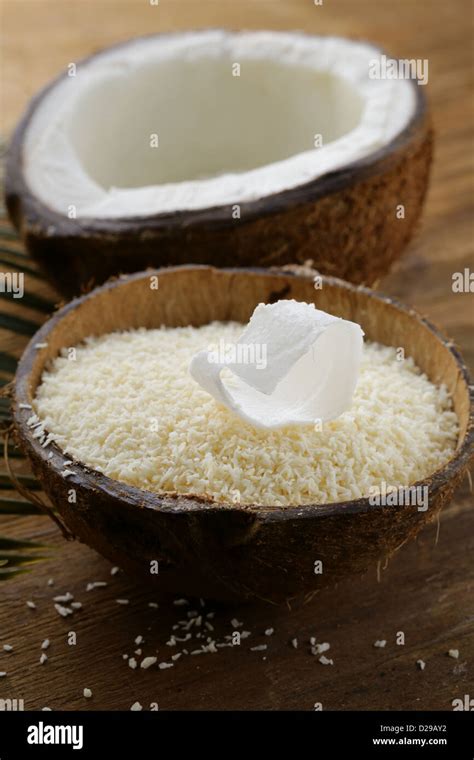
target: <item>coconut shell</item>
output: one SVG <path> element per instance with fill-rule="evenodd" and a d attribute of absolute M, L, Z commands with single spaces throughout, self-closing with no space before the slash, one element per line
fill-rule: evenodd
<path fill-rule="evenodd" d="M 473 456 L 474 426 L 474 393 L 465 367 L 454 346 L 422 317 L 389 298 L 333 278 L 324 278 L 322 289 L 316 290 L 310 275 L 252 270 L 219 270 L 207 267 L 184 267 L 132 275 L 111 282 L 63 307 L 34 335 L 19 364 L 15 380 L 13 406 L 16 435 L 44 489 L 71 532 L 119 566 L 164 590 L 223 599 L 264 599 L 273 603 L 335 583 L 344 577 L 361 574 L 389 556 L 428 521 L 434 519 L 453 494 Z M 197 497 L 174 495 L 162 496 L 123 484 L 75 462 L 71 467 L 75 476 L 63 478 L 65 456 L 54 443 L 43 449 L 26 423 L 31 412 L 19 406 L 31 403 L 45 367 L 61 348 L 76 345 L 87 336 L 105 334 L 113 330 L 143 327 L 201 325 L 213 320 L 247 321 L 258 302 L 274 302 L 282 297 L 314 302 L 318 308 L 360 323 L 368 339 L 403 348 L 435 384 L 445 383 L 453 398 L 460 425 L 458 448 L 449 463 L 418 484 L 429 488 L 429 509 L 423 513 L 415 507 L 371 506 L 367 498 L 339 503 L 285 507 L 226 505 Z M 159 275 L 159 290 L 150 289 L 150 275 Z M 150 574 L 150 562 L 159 560 L 159 576 Z M 323 574 L 314 574 L 314 562 L 323 561 Z M 67 499 L 73 488 L 76 494 L 76 504 Z M 47 343 L 47 347 L 36 349 L 36 343 Z"/>
<path fill-rule="evenodd" d="M 240 218 L 235 220 L 232 205 L 125 219 L 71 219 L 46 207 L 29 189 L 23 171 L 23 148 L 26 131 L 35 110 L 58 79 L 37 95 L 15 131 L 8 154 L 5 183 L 7 208 L 29 251 L 53 284 L 66 296 L 74 295 L 115 275 L 147 268 L 196 263 L 219 267 L 280 266 L 290 261 L 301 264 L 310 259 L 319 272 L 371 285 L 387 272 L 410 240 L 421 211 L 427 187 L 432 154 L 432 131 L 422 87 L 412 82 L 415 92 L 415 109 L 410 122 L 398 136 L 377 152 L 306 184 L 250 202 L 240 204 Z M 401 219 L 399 206 L 405 208 Z"/>

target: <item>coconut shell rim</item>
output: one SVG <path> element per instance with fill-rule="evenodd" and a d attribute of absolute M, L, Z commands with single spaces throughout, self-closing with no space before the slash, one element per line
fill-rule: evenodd
<path fill-rule="evenodd" d="M 203 496 L 152 492 L 132 486 L 102 474 L 79 462 L 73 461 L 74 475 L 68 478 L 68 482 L 93 496 L 94 492 L 100 491 L 132 507 L 145 508 L 172 514 L 201 512 L 206 514 L 226 511 L 238 514 L 253 515 L 261 522 L 307 519 L 358 513 L 367 513 L 373 510 L 392 510 L 391 505 L 379 506 L 370 504 L 369 497 L 325 504 L 306 504 L 285 506 L 226 504 Z M 119 287 L 122 283 L 165 273 L 185 270 L 203 270 L 225 272 L 235 276 L 241 273 L 269 274 L 273 277 L 312 279 L 312 275 L 264 268 L 228 268 L 224 269 L 203 265 L 183 265 L 147 270 L 114 278 L 84 295 L 75 298 L 57 310 L 31 338 L 20 359 L 15 377 L 12 405 L 16 436 L 29 459 L 39 458 L 46 470 L 51 470 L 54 476 L 59 477 L 64 469 L 64 461 L 70 458 L 54 443 L 45 448 L 32 435 L 32 431 L 26 424 L 26 410 L 20 408 L 19 404 L 31 404 L 28 386 L 30 372 L 38 353 L 35 344 L 47 341 L 47 336 L 64 317 L 83 303 L 94 298 L 96 294 Z M 470 403 L 468 420 L 464 437 L 458 445 L 452 458 L 428 477 L 410 484 L 410 487 L 427 487 L 430 495 L 436 494 L 464 471 L 474 457 L 474 386 L 462 357 L 451 341 L 433 324 L 414 309 L 405 305 L 397 299 L 361 285 L 356 285 L 332 276 L 322 276 L 322 282 L 354 292 L 358 291 L 407 315 L 433 334 L 453 356 L 462 379 L 468 388 Z M 46 456 L 52 451 L 53 457 Z"/>
<path fill-rule="evenodd" d="M 232 216 L 232 208 L 235 204 L 218 205 L 196 210 L 179 210 L 142 216 L 71 219 L 49 207 L 35 196 L 26 181 L 23 168 L 23 144 L 25 135 L 33 115 L 45 96 L 66 77 L 67 73 L 63 72 L 44 85 L 30 100 L 13 133 L 7 152 L 5 178 L 5 194 L 7 208 L 15 226 L 19 226 L 19 218 L 29 227 L 33 226 L 36 234 L 42 233 L 46 236 L 85 237 L 92 235 L 111 236 L 121 234 L 138 235 L 145 230 L 193 228 L 204 226 L 212 229 L 232 226 L 235 222 Z M 409 147 L 421 134 L 425 134 L 431 127 L 427 101 L 420 85 L 411 78 L 408 83 L 415 89 L 415 107 L 408 124 L 383 147 L 362 158 L 291 189 L 287 189 L 239 204 L 241 220 L 248 222 L 269 217 L 350 187 L 362 180 L 387 171 L 398 154 Z M 127 47 L 137 41 L 157 37 L 214 31 L 235 32 L 243 31 L 217 28 L 188 30 L 141 35 L 109 46 L 81 59 L 75 66 L 79 68 L 111 50 Z M 321 38 L 329 35 L 314 35 L 301 31 L 294 31 L 299 36 Z M 352 38 L 339 36 L 344 41 L 359 41 Z M 367 42 L 381 53 L 383 48 Z"/>

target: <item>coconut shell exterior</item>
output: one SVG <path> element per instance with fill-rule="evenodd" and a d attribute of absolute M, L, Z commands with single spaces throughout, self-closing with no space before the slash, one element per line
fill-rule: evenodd
<path fill-rule="evenodd" d="M 343 578 L 361 574 L 385 560 L 428 521 L 434 519 L 453 494 L 473 456 L 474 426 L 474 395 L 465 366 L 452 344 L 416 313 L 389 299 L 333 278 L 324 278 L 322 290 L 315 290 L 312 275 L 252 270 L 219 270 L 207 267 L 183 267 L 135 274 L 111 282 L 63 307 L 34 335 L 19 364 L 15 380 L 13 405 L 16 436 L 48 496 L 73 534 L 124 569 L 163 590 L 221 599 L 261 599 L 274 603 L 333 584 Z M 21 408 L 20 404 L 31 404 L 44 368 L 63 346 L 73 346 L 89 335 L 101 335 L 120 328 L 201 325 L 213 320 L 247 321 L 258 302 L 274 302 L 282 297 L 314 302 L 318 308 L 360 323 L 368 339 L 404 347 L 406 356 L 411 356 L 434 383 L 446 383 L 461 424 L 457 451 L 447 465 L 419 484 L 429 488 L 429 510 L 422 512 L 415 507 L 372 506 L 367 499 L 322 505 L 294 505 L 289 507 L 226 505 L 193 496 L 154 494 L 116 481 L 75 462 L 71 467 L 75 476 L 63 478 L 65 456 L 54 444 L 43 449 L 26 423 L 32 411 Z M 150 562 L 159 561 L 159 575 L 150 574 Z M 152 275 L 158 275 L 159 290 L 149 289 Z M 323 562 L 323 574 L 313 572 L 316 560 Z M 47 343 L 47 347 L 36 349 L 36 343 Z M 71 488 L 77 501 L 71 504 Z"/>
<path fill-rule="evenodd" d="M 415 110 L 406 128 L 382 149 L 363 159 L 308 183 L 255 201 L 240 204 L 240 218 L 236 220 L 233 205 L 124 219 L 71 219 L 48 208 L 30 191 L 23 174 L 23 143 L 31 118 L 42 99 L 58 80 L 44 89 L 33 101 L 15 131 L 8 154 L 6 174 L 6 202 L 11 220 L 21 234 L 28 250 L 57 289 L 68 297 L 77 294 L 118 274 L 147 268 L 196 263 L 223 267 L 280 266 L 290 261 L 299 264 L 311 259 L 318 271 L 359 283 L 372 284 L 387 272 L 411 238 L 420 215 L 428 184 L 433 135 L 422 88 L 412 81 L 415 92 Z M 396 211 L 404 206 L 404 218 Z"/>

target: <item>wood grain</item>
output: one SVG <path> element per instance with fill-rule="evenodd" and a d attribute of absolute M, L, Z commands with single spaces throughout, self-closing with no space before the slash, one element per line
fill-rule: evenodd
<path fill-rule="evenodd" d="M 430 525 L 415 542 L 401 549 L 377 581 L 377 568 L 292 609 L 261 606 L 214 607 L 217 636 L 232 632 L 230 621 L 235 615 L 253 635 L 236 647 L 220 650 L 218 654 L 182 657 L 171 670 L 130 670 L 121 653 L 132 654 L 136 635 L 145 636 L 144 654 L 158 653 L 159 660 L 169 660 L 168 636 L 182 611 L 164 598 L 158 599 L 120 575 L 110 577 L 110 565 L 84 545 L 65 543 L 47 518 L 1 518 L 0 534 L 38 539 L 51 546 L 51 557 L 26 575 L 0 586 L 0 645 L 11 642 L 15 652 L 0 652 L 0 669 L 9 673 L 0 683 L 0 697 L 24 698 L 26 709 L 128 709 L 137 698 L 145 707 L 156 701 L 162 709 L 312 709 L 317 701 L 326 709 L 451 709 L 451 700 L 474 690 L 474 566 L 474 512 L 468 480 L 454 502 L 442 515 L 440 526 Z M 320 8 L 308 0 L 207 1 L 163 0 L 155 7 L 146 1 L 78 0 L 73 3 L 47 0 L 4 0 L 2 7 L 2 131 L 7 136 L 33 92 L 67 64 L 109 43 L 152 31 L 211 26 L 291 28 L 371 39 L 398 56 L 429 59 L 429 94 L 436 132 L 436 151 L 430 191 L 420 230 L 396 270 L 380 284 L 380 289 L 416 306 L 455 339 L 473 371 L 474 345 L 472 338 L 473 294 L 452 292 L 452 274 L 473 266 L 473 242 L 472 23 L 470 2 L 429 0 L 327 1 Z M 53 608 L 52 595 L 69 591 L 85 606 L 72 617 L 61 619 Z M 330 642 L 334 666 L 323 666 L 309 652 L 308 637 Z M 0 348 L 18 356 L 27 340 L 2 329 L 0 322 Z M 55 302 L 59 298 L 45 283 L 28 274 L 25 290 Z M 45 316 L 39 310 L 8 302 L 8 311 L 40 325 Z M 48 663 L 39 665 L 41 640 L 51 638 Z M 86 583 L 95 580 L 108 580 L 108 587 L 86 592 Z M 67 645 L 68 630 L 77 632 L 77 645 Z M 458 661 L 447 656 L 449 648 L 461 651 Z M 94 692 L 89 702 L 81 694 L 86 685 Z M 384 650 L 372 646 L 376 639 L 387 639 Z M 395 644 L 396 633 L 405 633 L 405 645 Z M 249 651 L 252 646 L 267 643 L 268 651 Z M 35 612 L 25 606 L 28 598 L 38 603 Z M 117 605 L 115 598 L 130 598 L 129 606 Z M 416 668 L 418 658 L 427 662 L 424 672 Z M 3 239 L 4 247 L 19 248 L 15 242 Z M 17 471 L 26 471 L 24 462 L 14 461 Z M 296 635 L 300 643 L 297 650 L 289 642 Z M 275 627 L 274 636 L 263 636 L 268 627 Z M 159 602 L 158 611 L 147 606 L 149 601 Z"/>

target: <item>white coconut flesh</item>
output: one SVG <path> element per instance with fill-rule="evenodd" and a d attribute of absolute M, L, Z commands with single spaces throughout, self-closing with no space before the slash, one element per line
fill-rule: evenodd
<path fill-rule="evenodd" d="M 228 346 L 212 347 L 196 354 L 190 364 L 190 373 L 202 388 L 244 421 L 261 428 L 276 429 L 289 425 L 314 425 L 316 421 L 325 422 L 333 420 L 351 408 L 353 394 L 356 388 L 363 347 L 363 331 L 359 325 L 316 309 L 314 305 L 293 300 L 281 300 L 273 304 L 259 304 L 254 311 L 248 324 L 236 344 Z M 227 370 L 227 382 L 221 376 L 222 370 Z"/>
<path fill-rule="evenodd" d="M 75 75 L 62 78 L 41 99 L 25 131 L 22 159 L 26 183 L 30 191 L 47 206 L 63 214 L 97 218 L 120 218 L 244 203 L 297 187 L 376 152 L 385 146 L 406 127 L 416 108 L 415 87 L 404 79 L 374 79 L 369 76 L 371 62 L 380 57 L 380 50 L 369 45 L 332 37 L 312 37 L 296 33 L 207 31 L 145 38 L 101 53 L 77 67 Z"/>

